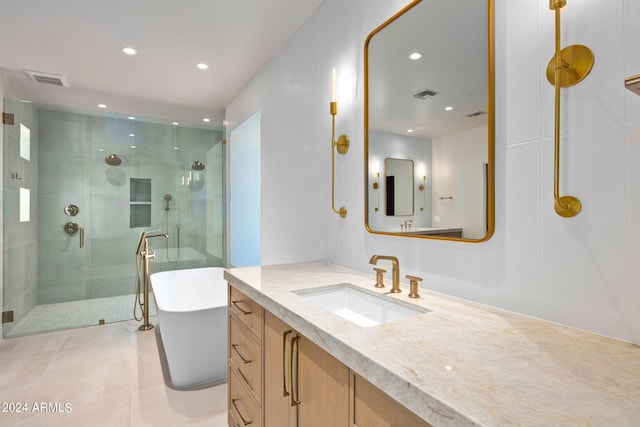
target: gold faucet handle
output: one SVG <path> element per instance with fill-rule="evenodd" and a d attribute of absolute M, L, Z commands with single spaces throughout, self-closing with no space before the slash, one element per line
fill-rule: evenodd
<path fill-rule="evenodd" d="M 420 296 L 418 291 L 419 289 L 419 284 L 423 279 L 420 277 L 410 275 L 406 275 L 406 278 L 409 279 L 410 283 L 410 292 L 408 296 L 411 298 L 419 298 Z"/>
<path fill-rule="evenodd" d="M 384 288 L 384 274 L 387 270 L 380 268 L 373 268 L 376 273 L 376 282 L 375 287 L 378 288 Z"/>

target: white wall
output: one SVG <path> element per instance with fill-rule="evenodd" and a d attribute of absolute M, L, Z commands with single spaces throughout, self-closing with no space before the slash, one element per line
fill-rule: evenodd
<path fill-rule="evenodd" d="M 449 228 L 462 227 L 462 238 L 479 240 L 486 236 L 486 228 L 485 177 L 484 166 L 487 162 L 487 140 L 488 130 L 487 125 L 433 138 L 433 156 L 434 160 L 433 179 L 433 217 L 439 217 L 439 222 L 434 221 L 434 227 L 444 227 Z"/>
<path fill-rule="evenodd" d="M 262 112 L 262 198 L 262 257 L 265 264 L 318 259 L 364 271 L 371 271 L 367 261 L 372 254 L 392 254 L 400 257 L 402 273 L 423 276 L 425 287 L 545 319 L 640 343 L 640 194 L 640 97 L 624 89 L 623 77 L 640 73 L 640 3 L 635 0 L 605 2 L 592 0 L 570 2 L 563 12 L 563 45 L 581 43 L 593 48 L 597 62 L 590 76 L 576 87 L 563 89 L 563 192 L 580 198 L 584 208 L 578 217 L 563 220 L 553 211 L 553 88 L 544 78 L 544 71 L 553 51 L 554 19 L 546 1 L 496 0 L 496 232 L 487 243 L 472 244 L 370 235 L 364 229 L 363 122 L 363 43 L 369 32 L 408 2 L 397 0 L 326 0 L 310 20 L 227 108 L 229 130 L 260 108 Z M 330 212 L 330 75 L 332 66 L 351 76 L 352 88 L 339 95 L 338 131 L 352 137 L 349 154 L 337 158 L 337 204 L 350 210 L 345 220 Z"/>

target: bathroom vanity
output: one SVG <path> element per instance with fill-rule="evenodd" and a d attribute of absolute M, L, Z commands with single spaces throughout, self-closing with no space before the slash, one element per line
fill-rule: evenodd
<path fill-rule="evenodd" d="M 636 425 L 640 415 L 640 347 L 631 344 L 424 290 L 418 300 L 408 299 L 406 287 L 401 294 L 384 294 L 391 288 L 375 289 L 375 276 L 317 263 L 294 264 L 230 269 L 225 274 L 229 289 L 229 424 L 267 426 L 369 426 L 406 425 L 415 426 L 550 425 Z M 378 298 L 392 300 L 393 306 L 413 306 L 415 310 L 397 317 L 382 318 L 368 324 L 332 309 L 308 295 L 338 288 L 350 288 L 367 293 L 361 306 Z"/>

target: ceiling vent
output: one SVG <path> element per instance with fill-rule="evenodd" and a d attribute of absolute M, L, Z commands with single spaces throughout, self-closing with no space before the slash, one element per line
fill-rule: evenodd
<path fill-rule="evenodd" d="M 29 76 L 31 80 L 37 83 L 47 84 L 64 87 L 69 87 L 69 84 L 66 77 L 67 76 L 28 70 L 23 71 Z"/>
<path fill-rule="evenodd" d="M 468 114 L 467 113 L 467 117 L 471 118 L 487 114 L 485 111 L 478 111 Z"/>
<path fill-rule="evenodd" d="M 423 100 L 436 96 L 439 92 L 433 90 L 425 89 L 413 95 L 413 97 Z"/>

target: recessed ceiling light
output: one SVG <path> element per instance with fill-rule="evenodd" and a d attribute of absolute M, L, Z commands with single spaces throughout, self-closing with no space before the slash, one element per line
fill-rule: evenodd
<path fill-rule="evenodd" d="M 180 124 L 177 122 L 172 122 L 172 124 L 177 126 L 178 125 Z"/>
<path fill-rule="evenodd" d="M 129 135 L 130 137 L 134 137 L 136 135 L 134 133 L 130 133 Z"/>
<path fill-rule="evenodd" d="M 131 47 L 123 47 L 122 50 L 122 52 L 128 55 L 135 55 L 137 54 L 137 50 Z"/>
<path fill-rule="evenodd" d="M 201 62 L 196 64 L 196 67 L 201 70 L 205 70 L 209 68 L 209 66 L 205 63 L 204 63 Z"/>
<path fill-rule="evenodd" d="M 422 56 L 422 54 L 418 52 L 413 52 L 415 53 L 411 53 L 409 57 L 412 60 L 417 60 L 421 58 Z"/>
<path fill-rule="evenodd" d="M 135 117 L 133 116 L 129 116 L 128 119 L 133 120 L 135 120 Z"/>
<path fill-rule="evenodd" d="M 134 149 L 137 147 L 135 145 L 131 145 L 131 148 Z"/>
<path fill-rule="evenodd" d="M 106 151 L 102 148 L 101 148 L 97 151 L 102 152 Z"/>
<path fill-rule="evenodd" d="M 103 104 L 98 104 L 97 106 L 100 108 L 107 108 L 107 105 Z"/>
<path fill-rule="evenodd" d="M 178 150 L 180 148 L 178 147 L 173 147 L 174 150 Z"/>
<path fill-rule="evenodd" d="M 203 118 L 203 122 L 210 122 L 210 119 L 208 118 Z"/>
<path fill-rule="evenodd" d="M 450 111 L 454 109 L 453 108 L 452 106 L 446 106 L 445 109 L 446 111 Z"/>
<path fill-rule="evenodd" d="M 408 133 L 412 133 L 415 131 L 412 129 L 408 129 L 407 131 Z"/>

